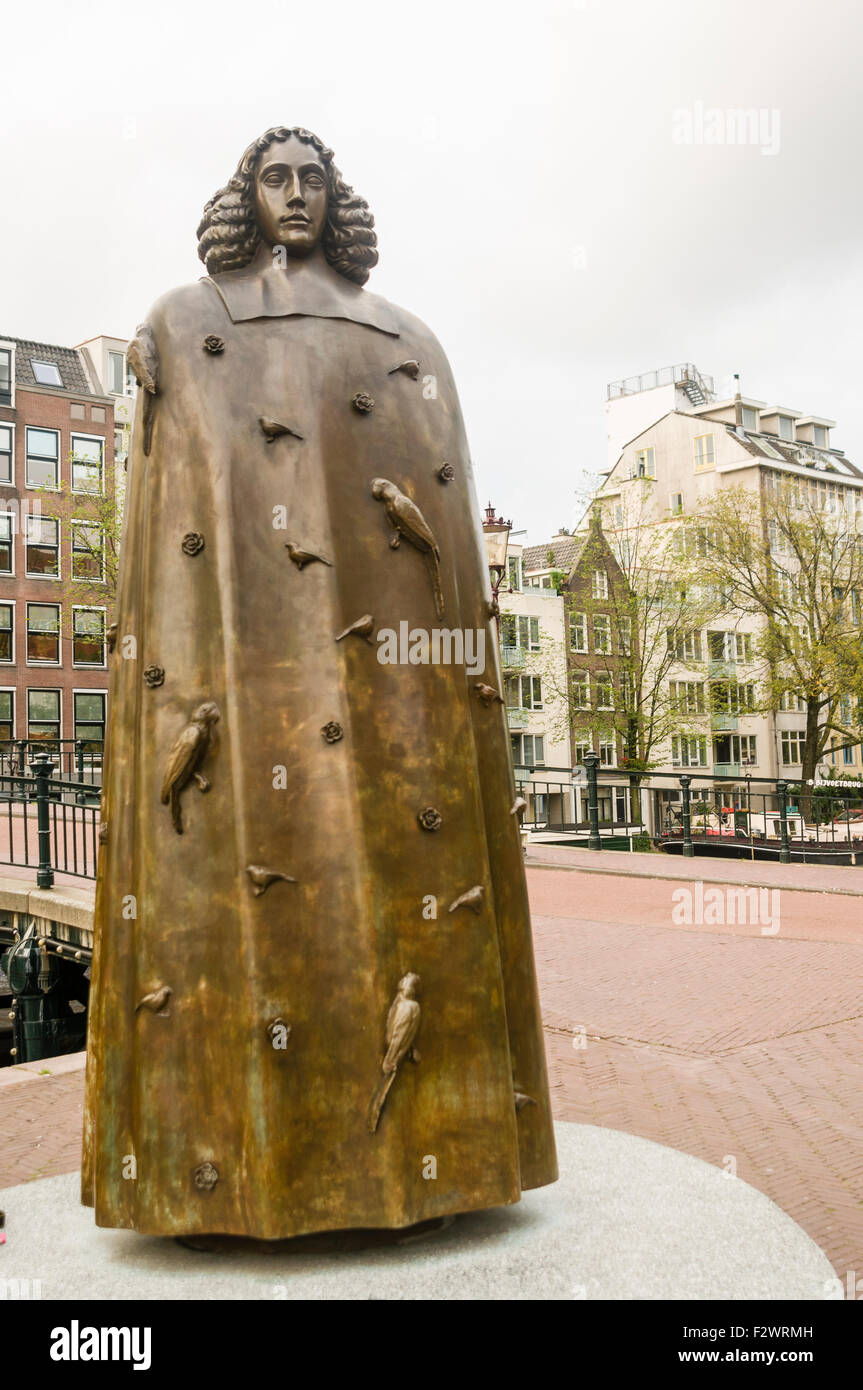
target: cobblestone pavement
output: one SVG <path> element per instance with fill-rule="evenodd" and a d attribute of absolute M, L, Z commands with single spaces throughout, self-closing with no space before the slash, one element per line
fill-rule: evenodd
<path fill-rule="evenodd" d="M 843 1282 L 863 1279 L 863 908 L 854 868 L 830 870 L 799 892 L 802 865 L 783 871 L 796 887 L 782 892 L 779 933 L 762 935 L 763 922 L 724 925 L 674 924 L 671 914 L 681 877 L 656 878 L 656 856 L 609 856 L 602 862 L 615 872 L 547 865 L 528 869 L 555 1117 L 628 1131 L 695 1155 L 757 1186 L 793 1217 L 825 1251 Z M 79 1069 L 10 1084 L 0 1072 L 0 1187 L 78 1168 L 83 1071 Z M 708 872 L 714 882 L 728 866 L 699 860 L 686 879 Z M 730 861 L 729 884 L 766 880 L 739 876 L 740 865 Z M 631 877 L 637 859 L 645 861 L 644 876 Z"/>
<path fill-rule="evenodd" d="M 677 881 L 540 869 L 529 870 L 537 958 L 555 1116 L 625 1130 L 698 1156 L 758 1187 L 790 1214 L 825 1251 L 846 1287 L 863 1278 L 863 902 L 858 896 L 782 891 L 779 934 L 762 936 L 761 924 L 724 926 L 674 925 L 671 914 Z"/>

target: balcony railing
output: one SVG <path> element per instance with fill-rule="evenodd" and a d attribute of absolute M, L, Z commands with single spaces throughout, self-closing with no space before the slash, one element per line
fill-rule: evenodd
<path fill-rule="evenodd" d="M 514 646 L 504 645 L 502 648 L 502 664 L 505 669 L 522 668 L 525 663 L 525 649 L 521 646 Z"/>
<path fill-rule="evenodd" d="M 727 712 L 712 712 L 710 718 L 710 722 L 711 730 L 717 732 L 732 732 L 738 730 L 738 716 Z"/>
<path fill-rule="evenodd" d="M 739 762 L 730 762 L 724 763 L 716 762 L 714 765 L 714 776 L 719 777 L 732 777 L 736 778 L 740 776 L 741 766 Z"/>
<path fill-rule="evenodd" d="M 521 729 L 526 727 L 529 721 L 529 717 L 530 711 L 520 708 L 507 708 L 507 718 L 508 724 L 511 729 Z"/>
<path fill-rule="evenodd" d="M 708 677 L 713 679 L 722 678 L 728 678 L 735 679 L 737 672 L 737 666 L 735 660 L 717 659 L 710 657 L 708 660 Z"/>

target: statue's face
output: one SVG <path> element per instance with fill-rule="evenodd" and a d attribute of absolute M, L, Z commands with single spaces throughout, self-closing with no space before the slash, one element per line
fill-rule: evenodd
<path fill-rule="evenodd" d="M 271 144 L 262 156 L 255 175 L 255 207 L 258 224 L 263 238 L 272 245 L 283 245 L 289 254 L 304 255 L 312 251 L 318 243 L 325 224 L 327 211 L 327 181 L 325 168 L 313 147 L 291 136 L 286 140 Z"/>

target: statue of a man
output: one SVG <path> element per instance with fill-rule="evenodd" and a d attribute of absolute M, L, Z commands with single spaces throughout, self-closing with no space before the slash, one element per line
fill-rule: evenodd
<path fill-rule="evenodd" d="M 555 1181 L 556 1166 L 511 759 L 486 565 L 461 414 L 449 366 L 433 334 L 413 316 L 361 288 L 378 256 L 371 212 L 337 172 L 330 149 L 305 129 L 274 127 L 250 145 L 230 182 L 206 206 L 198 237 L 209 277 L 160 298 L 129 352 L 141 385 L 126 506 L 96 909 L 97 944 L 89 1040 L 83 1193 L 99 1224 L 164 1235 L 233 1234 L 272 1239 L 328 1229 L 400 1227 L 452 1213 L 516 1202 L 522 1190 Z"/>

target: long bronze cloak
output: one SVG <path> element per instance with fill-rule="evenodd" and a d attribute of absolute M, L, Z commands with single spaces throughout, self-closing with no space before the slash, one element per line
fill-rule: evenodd
<path fill-rule="evenodd" d="M 508 732 L 503 705 L 474 687 L 501 688 L 489 584 L 466 441 L 451 371 L 435 338 L 418 319 L 342 281 L 337 291 L 233 272 L 169 293 L 155 307 L 134 349 L 142 382 L 129 483 L 113 663 L 89 1042 L 82 1197 L 102 1224 L 153 1234 L 228 1233 L 274 1238 L 327 1229 L 401 1226 L 445 1214 L 507 1203 L 557 1175 Z M 473 677 L 459 664 L 380 664 L 376 633 L 407 620 L 411 629 L 483 629 L 487 670 Z M 438 548 L 443 617 L 436 613 L 432 556 L 396 525 L 371 483 L 384 478 L 415 503 Z M 413 1038 L 390 1076 L 400 1027 Z M 410 974 L 419 1011 L 398 990 Z"/>

